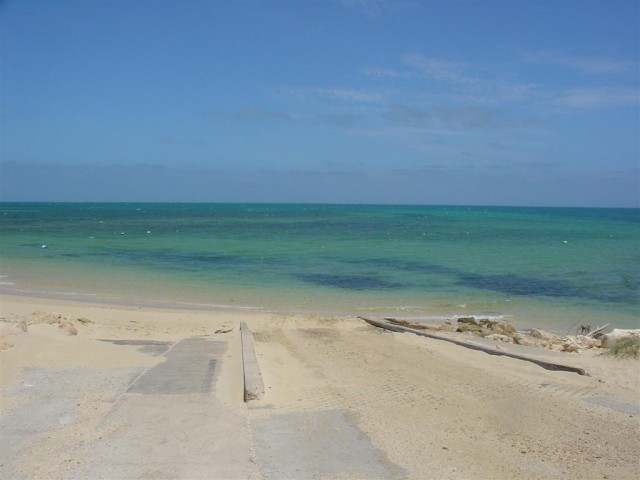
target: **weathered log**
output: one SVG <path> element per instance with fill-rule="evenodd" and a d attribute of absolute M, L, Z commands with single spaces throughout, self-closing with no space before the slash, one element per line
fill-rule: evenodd
<path fill-rule="evenodd" d="M 606 324 L 605 326 L 599 327 L 592 331 L 587 334 L 586 336 L 592 338 L 597 338 L 601 336 L 602 336 L 602 330 L 603 330 L 611 324 Z"/>
<path fill-rule="evenodd" d="M 369 319 L 364 317 L 357 317 L 374 326 L 388 330 L 402 333 L 406 332 L 438 340 L 449 342 L 467 348 L 484 352 L 491 355 L 506 356 L 512 358 L 530 362 L 552 371 L 564 371 L 576 373 L 580 375 L 589 375 L 584 369 L 545 361 L 531 357 L 495 349 L 487 346 L 455 339 L 444 336 L 431 333 L 376 320 Z"/>

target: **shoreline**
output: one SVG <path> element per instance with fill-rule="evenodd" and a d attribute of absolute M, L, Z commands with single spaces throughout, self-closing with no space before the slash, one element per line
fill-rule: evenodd
<path fill-rule="evenodd" d="M 507 351 L 524 351 L 541 359 L 570 364 L 588 371 L 590 376 L 547 370 L 528 362 L 466 349 L 454 344 L 406 333 L 387 332 L 351 316 L 285 315 L 251 311 L 221 311 L 113 305 L 40 298 L 0 295 L 0 340 L 13 346 L 1 352 L 3 427 L 0 446 L 8 457 L 0 469 L 7 478 L 144 478 L 145 472 L 165 472 L 173 478 L 210 478 L 214 471 L 219 478 L 312 478 L 320 472 L 327 478 L 385 478 L 521 478 L 528 479 L 637 478 L 640 470 L 640 361 L 615 359 L 587 350 L 581 355 L 494 341 L 452 332 L 442 334 L 480 342 Z M 243 321 L 253 333 L 257 363 L 264 381 L 264 398 L 243 403 L 241 340 L 239 326 Z M 200 374 L 213 373 L 203 390 L 178 394 L 170 389 L 186 385 L 197 368 L 201 343 L 223 349 Z M 180 352 L 188 347 L 195 350 L 181 361 Z M 299 434 L 312 424 L 314 433 Z M 154 384 L 169 390 L 153 392 Z"/>
<path fill-rule="evenodd" d="M 121 292 L 93 293 L 54 291 L 43 289 L 30 290 L 18 288 L 14 285 L 8 286 L 0 285 L 0 296 L 12 296 L 57 301 L 103 305 L 117 305 L 125 307 L 163 309 L 173 309 L 220 312 L 254 312 L 269 315 L 312 315 L 345 317 L 370 316 L 382 318 L 391 317 L 411 322 L 431 324 L 440 324 L 453 321 L 461 317 L 471 317 L 511 323 L 522 331 L 534 328 L 540 328 L 558 335 L 571 335 L 582 325 L 589 325 L 594 328 L 608 323 L 614 328 L 637 328 L 638 322 L 624 316 L 618 317 L 597 309 L 588 312 L 576 311 L 571 318 L 571 325 L 566 320 L 567 312 L 561 307 L 557 309 L 553 303 L 536 300 L 529 304 L 518 299 L 513 306 L 510 300 L 497 300 L 481 306 L 466 302 L 440 303 L 434 298 L 435 303 L 431 305 L 411 306 L 407 305 L 390 307 L 381 305 L 339 303 L 329 304 L 320 300 L 305 303 L 277 305 L 278 297 L 273 295 L 267 302 L 274 305 L 263 304 L 260 299 L 265 300 L 264 294 L 245 304 L 235 304 L 234 298 L 227 302 L 209 303 L 199 295 L 191 296 L 188 301 L 181 301 L 173 289 L 169 300 L 157 299 L 157 295 L 134 298 Z M 566 321 L 557 323 L 561 319 Z"/>

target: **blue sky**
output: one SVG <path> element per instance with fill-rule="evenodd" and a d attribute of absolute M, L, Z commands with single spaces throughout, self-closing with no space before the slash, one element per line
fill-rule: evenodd
<path fill-rule="evenodd" d="M 640 207 L 639 86 L 639 3 L 635 1 L 422 1 L 406 0 L 170 1 L 10 0 L 0 3 L 2 131 L 0 185 L 2 200 L 55 201 L 187 201 L 379 203 Z"/>

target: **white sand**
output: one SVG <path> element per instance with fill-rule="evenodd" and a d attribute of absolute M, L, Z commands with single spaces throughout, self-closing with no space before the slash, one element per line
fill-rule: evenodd
<path fill-rule="evenodd" d="M 168 310 L 79 303 L 1 295 L 0 342 L 11 348 L 0 351 L 3 414 L 25 400 L 5 394 L 21 383 L 25 369 L 84 367 L 95 370 L 120 367 L 148 368 L 163 360 L 141 352 L 134 346 L 113 345 L 97 339 L 141 339 L 174 341 L 200 335 L 216 335 L 229 341 L 224 368 L 216 387 L 224 401 L 246 416 L 249 424 L 275 412 L 344 411 L 388 461 L 406 470 L 408 478 L 612 478 L 640 478 L 640 415 L 640 367 L 640 361 L 615 359 L 587 352 L 581 355 L 534 351 L 538 355 L 587 369 L 591 376 L 548 371 L 526 362 L 468 350 L 452 344 L 408 334 L 384 332 L 355 318 L 289 317 L 239 312 Z M 57 448 L 48 448 L 47 438 L 38 438 L 39 445 L 25 445 L 17 463 L 30 479 L 42 464 L 62 463 L 64 449 L 75 444 L 70 440 L 94 431 L 100 416 L 108 415 L 110 406 L 96 403 L 94 417 L 54 434 Z M 246 321 L 254 333 L 256 350 L 266 389 L 266 396 L 246 409 L 241 402 L 241 386 L 236 374 L 241 362 L 236 329 L 240 321 Z M 69 336 L 57 325 L 38 323 L 56 313 L 75 325 L 78 335 Z M 91 411 L 91 398 L 83 408 Z M 27 333 L 19 327 L 27 323 Z"/>

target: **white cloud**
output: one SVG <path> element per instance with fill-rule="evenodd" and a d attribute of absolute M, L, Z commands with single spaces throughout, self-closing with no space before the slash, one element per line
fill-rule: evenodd
<path fill-rule="evenodd" d="M 375 18 L 379 17 L 382 11 L 384 6 L 387 2 L 384 0 L 342 0 L 342 4 L 348 7 L 353 8 L 359 11 L 365 15 L 370 17 Z"/>
<path fill-rule="evenodd" d="M 363 73 L 368 76 L 376 78 L 399 78 L 405 75 L 395 70 L 373 67 L 368 67 L 363 70 Z"/>
<path fill-rule="evenodd" d="M 220 119 L 230 121 L 266 121 L 270 122 L 277 121 L 286 122 L 294 120 L 291 114 L 285 112 L 265 110 L 259 107 L 246 107 L 234 111 L 220 110 L 213 109 L 205 112 L 205 116 L 216 119 Z"/>
<path fill-rule="evenodd" d="M 326 89 L 317 89 L 317 94 L 351 102 L 380 102 L 384 97 L 379 93 L 374 91 L 358 89 L 340 88 L 330 88 Z"/>
<path fill-rule="evenodd" d="M 408 66 L 416 70 L 421 74 L 430 79 L 435 81 L 462 84 L 471 84 L 476 83 L 476 80 L 462 73 L 466 66 L 463 64 L 456 62 L 426 57 L 419 54 L 406 53 L 402 57 L 403 62 Z"/>
<path fill-rule="evenodd" d="M 634 68 L 634 62 L 608 57 L 585 56 L 571 55 L 565 54 L 558 51 L 548 50 L 531 52 L 524 55 L 525 60 L 530 62 L 558 66 L 578 70 L 584 73 L 593 74 L 615 74 L 629 71 Z"/>
<path fill-rule="evenodd" d="M 585 88 L 583 89 L 576 89 L 568 91 L 563 95 L 555 99 L 555 103 L 562 106 L 591 109 L 596 108 L 605 108 L 633 106 L 639 104 L 639 93 L 637 89 L 633 88 Z"/>
<path fill-rule="evenodd" d="M 318 98 L 350 103 L 378 103 L 385 100 L 385 95 L 379 91 L 372 89 L 359 89 L 340 87 L 319 88 L 311 87 L 296 87 L 292 88 L 282 88 L 277 90 L 280 95 L 292 97 L 298 100 L 304 100 L 310 98 Z"/>
<path fill-rule="evenodd" d="M 419 5 L 419 3 L 412 0 L 341 0 L 341 3 L 346 7 L 354 9 L 358 11 L 365 16 L 374 19 L 379 19 L 385 11 L 394 10 L 401 10 Z"/>

